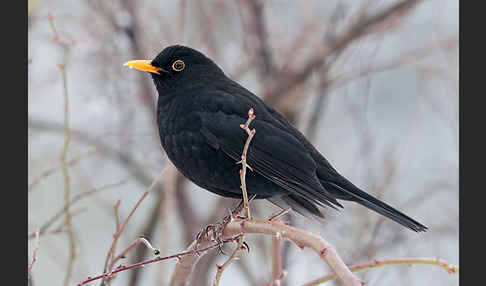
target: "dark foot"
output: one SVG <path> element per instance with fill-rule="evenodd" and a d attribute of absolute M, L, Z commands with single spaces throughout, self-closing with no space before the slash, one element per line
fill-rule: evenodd
<path fill-rule="evenodd" d="M 228 215 L 223 218 L 222 221 L 215 224 L 210 224 L 203 228 L 196 236 L 196 243 L 195 252 L 197 255 L 199 254 L 198 249 L 200 244 L 204 237 L 217 242 L 220 253 L 225 254 L 222 248 L 223 244 L 223 231 L 226 225 L 234 218 L 240 218 L 244 219 L 244 217 L 240 217 L 239 215 L 243 209 L 243 200 L 241 200 L 235 209 Z M 249 198 L 250 203 L 255 197 L 255 194 Z"/>
<path fill-rule="evenodd" d="M 204 238 L 217 242 L 218 246 L 218 249 L 221 254 L 225 254 L 222 248 L 223 244 L 223 231 L 225 226 L 231 221 L 232 217 L 229 215 L 222 219 L 222 221 L 215 224 L 210 224 L 203 228 L 196 236 L 196 240 L 195 253 L 199 255 L 198 249 L 201 242 Z"/>

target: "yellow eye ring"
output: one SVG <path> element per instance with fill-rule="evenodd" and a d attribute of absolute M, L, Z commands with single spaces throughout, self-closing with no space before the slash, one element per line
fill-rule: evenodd
<path fill-rule="evenodd" d="M 177 60 L 173 62 L 172 67 L 173 70 L 178 72 L 182 71 L 185 67 L 185 63 L 181 60 Z"/>

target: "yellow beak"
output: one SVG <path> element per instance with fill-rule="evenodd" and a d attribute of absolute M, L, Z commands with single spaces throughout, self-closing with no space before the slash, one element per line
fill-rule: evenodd
<path fill-rule="evenodd" d="M 160 74 L 159 71 L 168 72 L 163 69 L 159 67 L 154 67 L 156 66 L 151 65 L 151 61 L 147 60 L 132 60 L 134 61 L 129 61 L 125 63 L 124 62 L 124 66 L 129 66 L 130 68 L 134 68 L 141 71 L 149 72 L 157 74 Z"/>

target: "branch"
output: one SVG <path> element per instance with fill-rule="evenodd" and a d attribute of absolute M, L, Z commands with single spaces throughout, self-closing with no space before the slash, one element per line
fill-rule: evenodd
<path fill-rule="evenodd" d="M 70 193 L 70 178 L 68 168 L 68 164 L 66 159 L 70 140 L 69 113 L 69 100 L 67 84 L 67 77 L 66 68 L 69 58 L 70 48 L 73 42 L 67 42 L 61 41 L 61 39 L 54 23 L 53 16 L 49 12 L 48 18 L 51 28 L 55 36 L 54 40 L 62 47 L 64 51 L 62 63 L 59 66 L 62 76 L 63 89 L 64 107 L 64 143 L 60 158 L 62 171 L 64 179 L 64 194 L 65 218 L 69 240 L 69 257 L 66 274 L 63 285 L 67 286 L 71 277 L 74 261 L 76 258 L 76 248 L 74 234 L 71 221 L 71 215 L 69 211 Z"/>
<path fill-rule="evenodd" d="M 355 272 L 372 268 L 384 266 L 397 265 L 402 264 L 410 266 L 415 265 L 437 265 L 445 269 L 448 273 L 453 274 L 459 274 L 459 267 L 448 263 L 438 258 L 403 258 L 399 259 L 375 260 L 370 262 L 349 267 L 351 271 Z M 329 274 L 327 275 L 307 283 L 301 286 L 314 286 L 333 279 L 337 278 L 335 274 Z"/>
<path fill-rule="evenodd" d="M 79 283 L 78 286 L 81 286 L 93 281 L 95 281 L 104 278 L 110 277 L 119 272 L 144 266 L 145 265 L 157 262 L 176 258 L 179 259 L 182 257 L 190 255 L 190 254 L 195 255 L 196 251 L 192 249 L 191 251 L 187 251 L 172 255 L 164 257 L 159 257 L 130 265 L 126 266 L 121 265 L 114 270 L 110 272 L 100 275 L 93 277 L 89 277 L 85 280 Z M 219 243 L 215 243 L 206 247 L 198 249 L 198 252 L 204 252 L 218 247 Z M 234 241 L 235 238 L 229 238 L 231 239 L 224 240 L 223 243 L 228 243 L 226 242 Z"/>
<path fill-rule="evenodd" d="M 31 280 L 32 278 L 32 269 L 34 264 L 37 260 L 37 254 L 40 244 L 40 237 L 39 230 L 38 228 L 35 232 L 35 236 L 36 240 L 35 245 L 33 251 L 31 263 L 28 266 L 28 280 Z"/>
<path fill-rule="evenodd" d="M 231 256 L 228 258 L 226 262 L 221 265 L 217 265 L 217 272 L 215 278 L 213 282 L 213 286 L 217 286 L 219 285 L 219 281 L 221 277 L 224 270 L 234 261 L 239 259 L 238 255 L 241 251 L 245 250 L 249 250 L 245 243 L 243 243 L 243 236 L 240 236 L 237 240 L 238 243 L 236 248 L 233 252 Z"/>
<path fill-rule="evenodd" d="M 77 202 L 83 198 L 90 196 L 97 193 L 119 185 L 123 184 L 127 181 L 126 180 L 122 180 L 122 181 L 107 185 L 97 188 L 81 193 L 77 195 L 72 198 L 68 205 L 70 208 Z M 49 219 L 47 221 L 40 229 L 40 235 L 43 235 L 52 224 L 66 212 L 67 208 L 67 206 L 65 206 Z M 35 234 L 33 233 L 28 235 L 28 239 L 34 238 Z"/>
<path fill-rule="evenodd" d="M 41 181 L 49 176 L 56 171 L 62 168 L 62 166 L 57 166 L 49 168 L 48 168 L 43 171 L 42 172 L 42 173 L 31 182 L 28 187 L 28 192 L 31 192 L 34 187 L 41 182 Z M 71 167 L 78 163 L 81 159 L 90 155 L 91 155 L 97 151 L 93 149 L 89 149 L 85 154 L 82 154 L 70 160 L 66 163 L 67 167 Z"/>
<path fill-rule="evenodd" d="M 272 277 L 270 283 L 266 284 L 269 286 L 280 286 L 283 278 L 286 274 L 283 268 L 283 240 L 279 237 L 276 236 L 271 239 L 272 268 L 271 273 Z M 274 220 L 279 219 L 275 217 L 271 217 L 270 220 Z"/>
<path fill-rule="evenodd" d="M 240 171 L 240 175 L 241 187 L 243 196 L 245 216 L 247 219 L 251 219 L 248 203 L 248 197 L 246 185 L 246 171 L 247 167 L 252 170 L 250 166 L 246 163 L 247 154 L 250 142 L 254 136 L 256 131 L 255 129 L 251 130 L 249 128 L 250 123 L 255 119 L 254 111 L 252 107 L 248 112 L 248 119 L 245 124 L 240 124 L 240 128 L 244 129 L 248 135 L 248 137 L 245 143 L 241 157 L 241 161 L 237 162 L 242 164 L 242 168 Z"/>
<path fill-rule="evenodd" d="M 336 58 L 352 43 L 371 33 L 379 25 L 384 23 L 393 18 L 413 9 L 418 4 L 424 0 L 403 0 L 385 9 L 381 12 L 372 16 L 362 16 L 353 24 L 342 33 L 333 36 L 331 47 L 323 49 L 319 54 L 313 56 L 303 66 L 299 71 L 293 72 L 287 76 L 282 76 L 281 79 L 274 84 L 265 95 L 265 100 L 270 103 L 274 103 L 279 96 L 286 93 L 294 87 L 306 81 L 312 73 L 327 64 L 326 60 L 333 57 Z"/>
<path fill-rule="evenodd" d="M 237 162 L 238 164 L 242 163 L 242 168 L 239 173 L 240 173 L 240 179 L 244 205 L 243 206 L 245 213 L 245 219 L 251 219 L 248 201 L 248 197 L 246 185 L 246 169 L 248 168 L 252 169 L 248 165 L 246 161 L 249 145 L 256 132 L 255 129 L 250 130 L 249 125 L 255 118 L 254 111 L 251 107 L 248 112 L 248 118 L 245 124 L 241 124 L 240 126 L 248 135 L 247 139 L 244 145 L 243 151 L 241 157 L 241 161 Z M 219 286 L 219 281 L 224 270 L 235 260 L 239 259 L 238 255 L 241 251 L 245 249 L 249 250 L 247 244 L 243 242 L 244 237 L 243 235 L 237 239 L 237 243 L 238 243 L 236 248 L 232 254 L 222 266 L 217 265 L 217 271 L 215 279 L 213 282 L 213 286 Z M 230 219 L 232 219 L 235 213 L 230 213 Z"/>
<path fill-rule="evenodd" d="M 160 174 L 156 177 L 148 188 L 137 202 L 119 228 L 114 235 L 114 238 L 106 257 L 104 268 L 104 272 L 110 271 L 111 273 L 111 270 L 114 264 L 114 261 L 111 261 L 112 254 L 115 250 L 116 244 L 121 234 L 125 228 L 133 214 L 141 203 L 150 192 L 160 178 L 163 174 L 165 170 L 165 167 Z M 103 280 L 102 285 L 104 285 L 104 281 Z"/>
<path fill-rule="evenodd" d="M 322 238 L 316 235 L 294 227 L 289 226 L 277 221 L 235 219 L 226 225 L 223 231 L 223 238 L 225 239 L 244 234 L 263 234 L 273 236 L 277 236 L 283 239 L 286 239 L 292 242 L 302 249 L 306 247 L 313 249 L 331 268 L 337 275 L 345 285 L 354 285 L 358 286 L 362 285 L 360 280 L 350 271 L 336 252 L 333 247 Z M 170 286 L 186 285 L 186 284 L 196 264 L 204 253 L 204 251 L 200 251 L 202 255 L 196 256 L 184 256 L 178 262 L 173 273 Z M 199 244 L 202 249 L 211 243 L 205 239 Z M 189 247 L 187 251 L 193 251 L 196 243 L 195 240 Z"/>

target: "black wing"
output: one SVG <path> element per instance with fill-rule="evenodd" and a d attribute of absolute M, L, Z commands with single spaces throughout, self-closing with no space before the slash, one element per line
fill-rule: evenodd
<path fill-rule="evenodd" d="M 250 145 L 246 160 L 253 170 L 279 186 L 289 194 L 296 195 L 311 202 L 316 202 L 321 205 L 325 204 L 332 207 L 341 206 L 336 199 L 329 195 L 319 181 L 316 175 L 316 163 L 312 157 L 298 139 L 276 122 L 269 115 L 262 103 L 249 100 L 242 101 L 242 97 L 236 100 L 231 95 L 213 95 L 211 105 L 223 107 L 210 110 L 204 109 L 201 113 L 201 134 L 206 138 L 211 146 L 216 146 L 235 161 L 239 161 L 247 136 L 246 132 L 239 126 L 247 121 L 247 113 L 250 108 L 255 108 L 256 119 L 250 124 L 250 128 L 256 130 L 256 134 Z"/>

